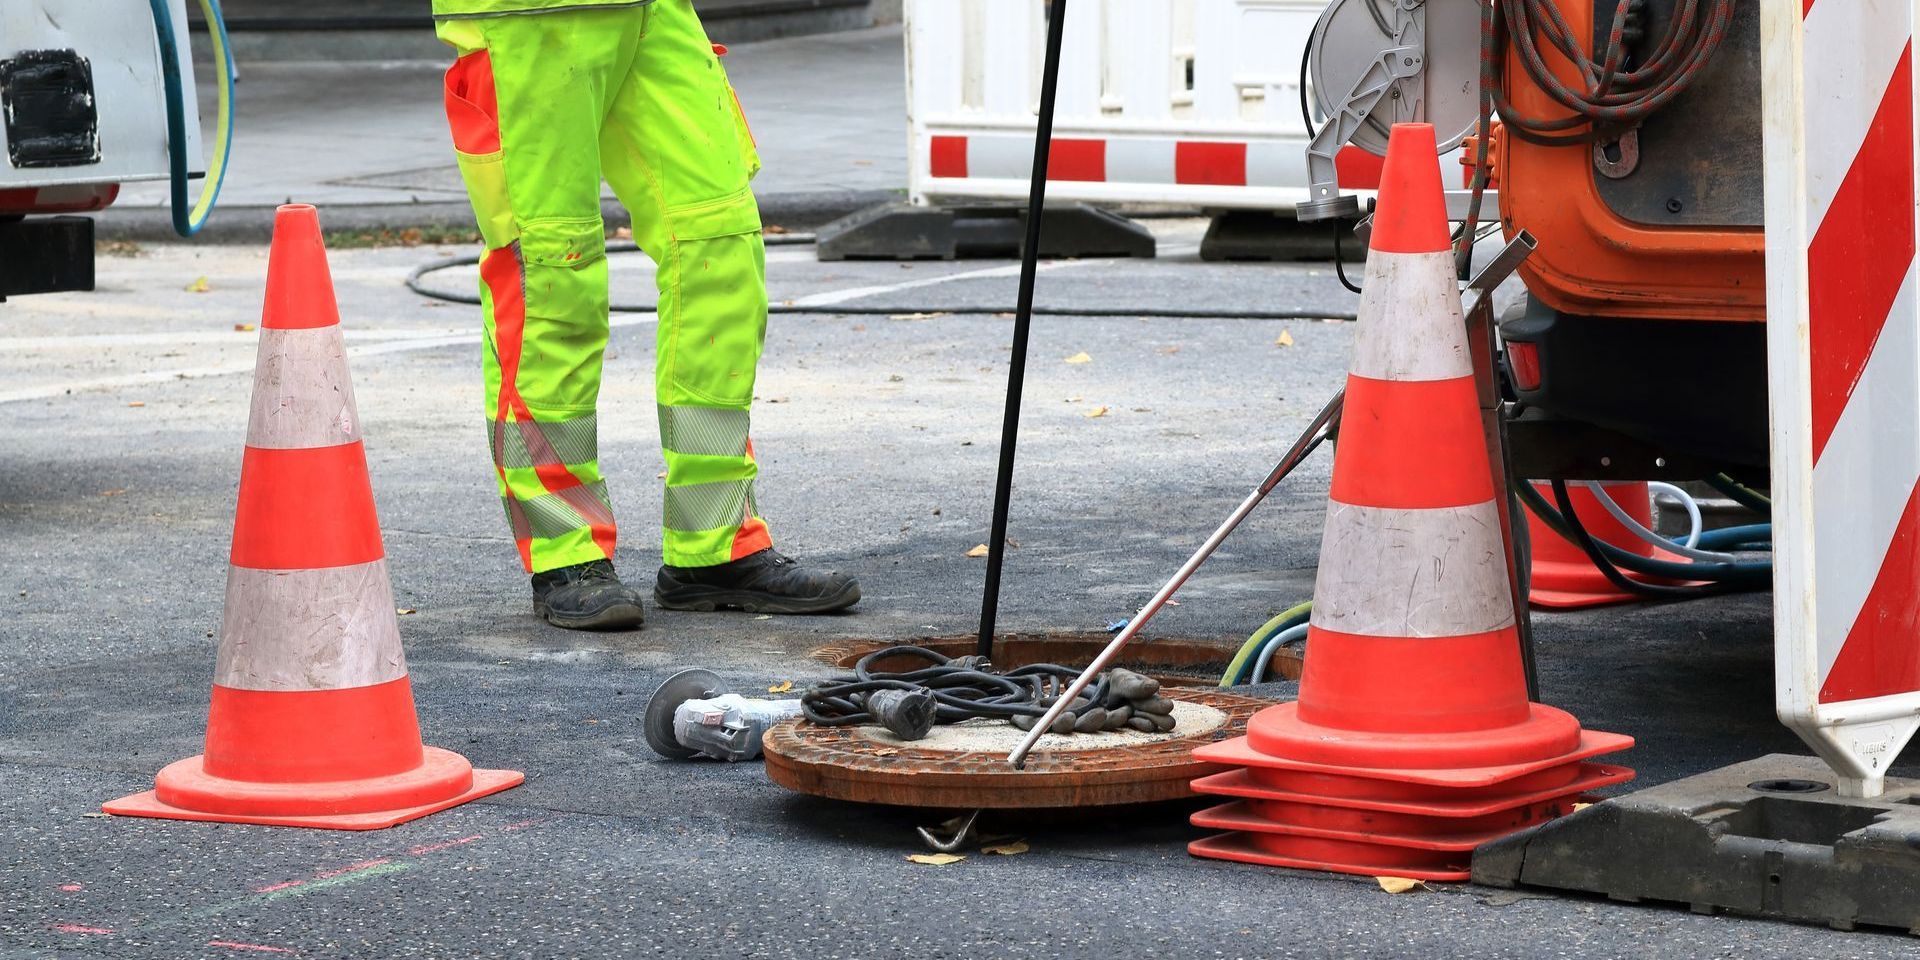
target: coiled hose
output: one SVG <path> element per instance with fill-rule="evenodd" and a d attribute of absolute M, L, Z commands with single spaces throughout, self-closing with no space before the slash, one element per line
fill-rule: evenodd
<path fill-rule="evenodd" d="M 1591 31 L 1584 23 L 1577 31 L 1562 15 L 1557 0 L 1498 0 L 1493 25 L 1494 46 L 1502 35 L 1517 56 L 1528 80 L 1571 114 L 1551 119 L 1517 110 L 1507 95 L 1509 84 L 1493 84 L 1494 105 L 1503 124 L 1517 136 L 1530 142 L 1553 146 L 1581 144 L 1601 140 L 1633 128 L 1691 86 L 1721 46 L 1731 22 L 1734 0 L 1677 0 L 1666 30 L 1653 45 L 1653 52 L 1637 65 L 1629 65 L 1630 50 L 1645 14 L 1643 0 L 1617 0 L 1606 43 L 1597 58 L 1586 52 Z M 1562 80 L 1546 62 L 1539 45 L 1542 38 L 1576 68 L 1582 81 L 1577 91 Z"/>
<path fill-rule="evenodd" d="M 852 678 L 836 678 L 811 685 L 801 696 L 803 715 L 814 724 L 838 726 L 876 723 L 866 695 L 885 690 L 929 693 L 935 702 L 935 723 L 948 724 L 979 718 L 1010 719 L 1015 716 L 1039 717 L 1047 711 L 1042 699 L 1059 694 L 1081 672 L 1077 669 L 1053 664 L 1036 664 L 998 673 L 981 657 L 951 658 L 920 646 L 902 645 L 870 653 L 855 663 Z M 1103 674 L 1086 693 L 1088 706 L 1070 711 L 1076 718 L 1104 702 L 1111 692 L 1109 676 Z M 905 671 L 876 672 L 872 665 L 883 658 L 910 657 L 927 662 L 927 666 Z"/>

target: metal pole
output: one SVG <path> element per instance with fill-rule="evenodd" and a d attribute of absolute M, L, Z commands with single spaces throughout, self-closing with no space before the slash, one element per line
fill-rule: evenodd
<path fill-rule="evenodd" d="M 1008 760 L 1016 768 L 1024 768 L 1025 758 L 1039 739 L 1089 684 L 1134 637 L 1199 567 L 1287 474 L 1336 428 L 1343 408 L 1345 392 L 1343 387 L 1325 406 L 1305 432 L 1259 486 L 1247 496 L 1199 548 L 1140 610 L 1077 678 L 1032 728 L 1019 746 L 1009 754 Z"/>
<path fill-rule="evenodd" d="M 1049 0 L 1047 6 L 1048 30 L 1027 209 L 1027 217 L 997 475 L 986 577 L 983 592 L 977 654 L 991 658 L 1003 565 L 1018 428 L 1023 388 L 1050 147 L 1066 0 Z"/>

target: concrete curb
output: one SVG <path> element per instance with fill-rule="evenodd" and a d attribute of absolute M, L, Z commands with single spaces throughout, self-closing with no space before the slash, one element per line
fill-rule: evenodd
<path fill-rule="evenodd" d="M 463 200 L 402 203 L 339 203 L 322 205 L 322 220 L 326 231 L 430 229 L 473 229 L 472 209 Z M 783 192 L 758 197 L 763 223 L 793 229 L 810 229 L 869 206 L 901 199 L 905 190 L 846 190 Z M 155 207 L 113 207 L 96 215 L 96 237 L 101 240 L 164 242 L 182 240 L 173 229 L 169 210 Z M 217 208 L 205 229 L 193 239 L 196 243 L 266 243 L 271 237 L 275 207 L 262 205 L 222 206 Z M 626 210 L 612 199 L 602 199 L 602 214 L 609 229 L 630 224 Z"/>

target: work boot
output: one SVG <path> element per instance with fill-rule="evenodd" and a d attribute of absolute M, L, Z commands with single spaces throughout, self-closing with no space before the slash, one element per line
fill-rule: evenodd
<path fill-rule="evenodd" d="M 661 566 L 654 593 L 656 604 L 665 609 L 707 611 L 729 607 L 757 613 L 822 613 L 842 610 L 860 599 L 860 589 L 854 578 L 838 573 L 806 569 L 770 548 L 727 563 L 703 567 Z"/>
<path fill-rule="evenodd" d="M 536 573 L 531 578 L 535 613 L 555 626 L 581 630 L 628 630 L 638 628 L 643 620 L 642 598 L 639 591 L 621 582 L 610 560 L 597 560 Z"/>

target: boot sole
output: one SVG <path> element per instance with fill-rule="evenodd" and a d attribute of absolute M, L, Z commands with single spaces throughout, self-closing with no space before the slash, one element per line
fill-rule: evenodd
<path fill-rule="evenodd" d="M 752 613 L 795 614 L 814 614 L 835 612 L 851 606 L 861 598 L 858 583 L 850 583 L 846 588 L 834 594 L 815 598 L 793 598 L 755 592 L 693 586 L 683 588 L 672 595 L 663 594 L 657 587 L 654 593 L 655 604 L 661 608 L 679 611 L 710 612 L 723 608 L 733 608 Z"/>
<path fill-rule="evenodd" d="M 543 603 L 536 601 L 534 605 L 535 613 L 552 625 L 566 629 L 603 631 L 632 630 L 641 627 L 644 621 L 644 611 L 640 604 L 614 604 L 603 610 L 585 617 L 569 617 L 555 614 Z"/>

